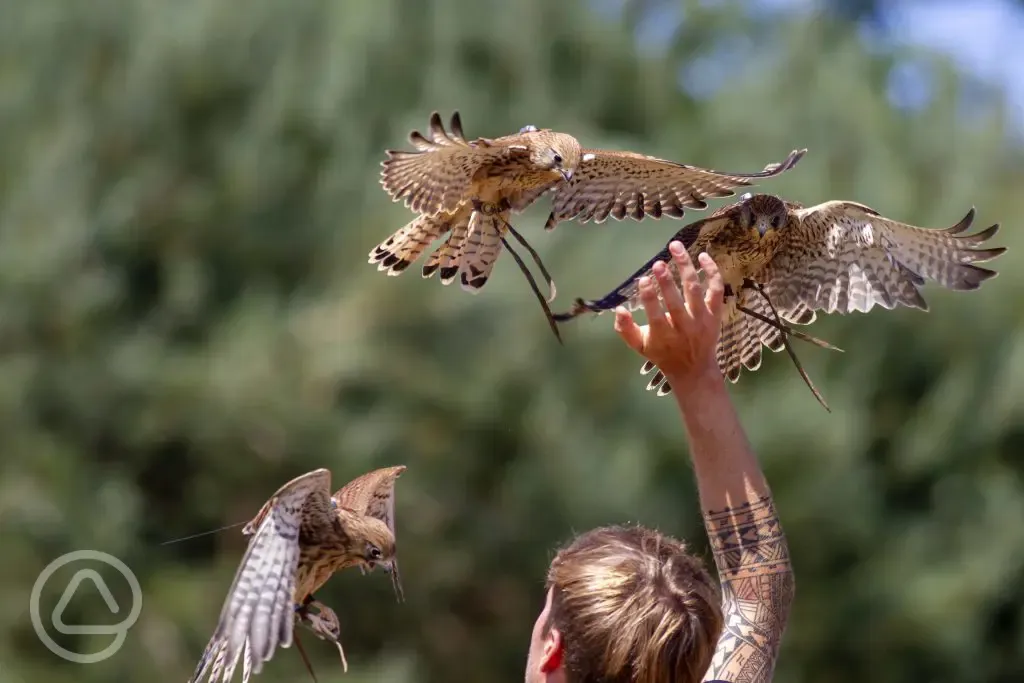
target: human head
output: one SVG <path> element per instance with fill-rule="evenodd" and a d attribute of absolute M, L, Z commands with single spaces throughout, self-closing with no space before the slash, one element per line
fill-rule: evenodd
<path fill-rule="evenodd" d="M 535 623 L 527 665 L 526 683 L 700 683 L 709 665 L 723 624 L 719 591 L 701 561 L 688 553 L 683 542 L 639 526 L 616 526 L 597 528 L 580 536 L 556 555 L 547 574 L 547 604 Z"/>

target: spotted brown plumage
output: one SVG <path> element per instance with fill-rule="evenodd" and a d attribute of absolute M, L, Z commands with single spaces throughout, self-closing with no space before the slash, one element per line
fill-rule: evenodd
<path fill-rule="evenodd" d="M 736 187 L 752 185 L 752 180 L 776 176 L 792 168 L 807 150 L 793 151 L 783 162 L 770 164 L 758 173 L 722 173 L 631 152 L 583 149 L 573 136 L 528 125 L 515 134 L 492 139 L 466 140 L 458 112 L 452 115 L 450 131 L 446 131 L 437 112 L 432 113 L 427 136 L 414 130 L 408 138 L 416 151 L 387 151 L 387 159 L 382 162 L 381 184 L 389 196 L 421 215 L 369 252 L 369 262 L 391 275 L 399 275 L 425 251 L 429 242 L 462 229 L 466 235 L 441 246 L 446 250 L 445 266 L 436 252 L 423 268 L 424 278 L 441 269 L 441 281 L 446 285 L 454 279 L 453 268 L 460 274 L 460 287 L 475 294 L 486 284 L 501 250 L 510 214 L 521 213 L 544 194 L 552 193 L 553 209 L 545 226 L 548 231 L 564 220 L 603 222 L 609 216 L 618 219 L 670 216 L 681 217 L 686 209 L 706 209 L 706 198 L 732 196 Z M 489 220 L 477 220 L 474 202 L 492 209 Z"/>
<path fill-rule="evenodd" d="M 647 217 L 658 219 L 664 216 L 681 218 L 685 209 L 702 210 L 707 208 L 706 199 L 734 196 L 736 188 L 753 185 L 752 180 L 777 176 L 793 168 L 808 150 L 793 150 L 783 162 L 768 164 L 762 171 L 754 173 L 724 173 L 632 152 L 584 149 L 580 166 L 571 182 L 559 184 L 552 189 L 553 209 L 545 225 L 545 230 L 553 230 L 559 222 L 570 220 L 601 223 L 609 217 L 618 220 L 629 218 L 639 221 Z"/>
<path fill-rule="evenodd" d="M 668 241 L 680 241 L 693 259 L 701 252 L 707 252 L 720 268 L 726 291 L 721 335 L 716 352 L 720 369 L 731 382 L 738 381 L 742 367 L 752 371 L 760 367 L 763 345 L 776 352 L 785 348 L 785 334 L 790 334 L 762 319 L 776 320 L 772 307 L 784 325 L 812 323 L 818 310 L 828 313 L 869 312 L 876 304 L 890 310 L 899 305 L 929 310 L 919 288 L 930 279 L 951 290 L 974 290 L 997 272 L 975 265 L 1001 255 L 1006 248 L 979 248 L 998 232 L 998 223 L 972 235 L 962 235 L 974 222 L 974 207 L 955 225 L 946 229 L 927 229 L 888 219 L 866 205 L 848 201 L 831 201 L 808 207 L 767 194 L 755 194 L 715 211 L 709 217 L 685 226 Z M 571 311 L 554 316 L 561 323 L 588 311 L 601 312 L 623 305 L 632 310 L 639 308 L 638 279 L 651 276 L 654 263 L 665 261 L 678 285 L 680 278 L 667 246 L 603 299 L 589 301 L 577 299 Z M 647 386 L 664 396 L 672 390 L 659 370 Z M 656 367 L 646 362 L 641 372 L 650 373 Z M 741 311 L 741 307 L 761 315 L 761 319 Z"/>
<path fill-rule="evenodd" d="M 404 465 L 372 471 L 356 479 L 330 495 L 331 473 L 323 468 L 302 475 L 282 486 L 242 530 L 251 538 L 224 603 L 215 631 L 189 683 L 230 681 L 241 658 L 243 666 L 243 683 L 254 673 L 260 673 L 263 663 L 271 659 L 277 647 L 290 648 L 295 621 L 309 625 L 319 636 L 336 643 L 347 668 L 340 642 L 337 615 L 312 597 L 334 572 L 349 567 L 397 569 L 396 561 L 393 506 L 394 481 L 405 469 Z M 395 576 L 396 592 L 401 596 L 401 586 Z M 311 606 L 319 610 L 319 615 L 308 612 Z"/>

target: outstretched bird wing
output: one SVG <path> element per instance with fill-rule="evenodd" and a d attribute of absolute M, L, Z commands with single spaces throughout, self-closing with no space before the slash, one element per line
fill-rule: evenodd
<path fill-rule="evenodd" d="M 335 493 L 333 498 L 339 508 L 344 508 L 356 513 L 376 518 L 385 523 L 395 536 L 394 503 L 395 481 L 407 468 L 403 465 L 374 470 L 349 482 Z M 391 576 L 397 599 L 403 602 L 404 596 L 397 561 L 393 557 Z"/>
<path fill-rule="evenodd" d="M 383 161 L 380 182 L 384 189 L 394 201 L 404 200 L 406 206 L 416 212 L 429 215 L 454 212 L 467 197 L 475 175 L 485 165 L 529 160 L 529 148 L 524 144 L 517 144 L 518 135 L 494 139 L 479 138 L 470 142 L 464 136 L 458 111 L 453 114 L 450 125 L 451 132 L 446 131 L 438 113 L 431 114 L 428 136 L 412 130 L 408 139 L 417 151 L 386 150 L 387 159 Z"/>
<path fill-rule="evenodd" d="M 1005 252 L 1005 248 L 977 248 L 997 233 L 999 225 L 995 224 L 973 235 L 962 235 L 972 224 L 975 214 L 974 207 L 955 225 L 946 229 L 926 229 L 891 220 L 867 206 L 849 201 L 832 201 L 795 210 L 793 219 L 787 228 L 785 244 L 768 266 L 763 282 L 772 301 L 782 309 L 802 303 L 813 309 L 832 313 L 867 312 L 876 304 L 888 309 L 901 305 L 927 310 L 927 305 L 919 290 L 928 278 L 952 290 L 974 290 L 997 272 L 973 264 L 990 260 Z"/>
<path fill-rule="evenodd" d="M 278 646 L 287 648 L 291 645 L 294 625 L 293 597 L 300 551 L 299 540 L 300 525 L 320 517 L 325 525 L 330 523 L 331 506 L 330 493 L 331 476 L 327 469 L 319 469 L 303 475 L 282 486 L 243 529 L 243 533 L 252 537 L 229 590 L 216 628 L 189 683 L 199 683 L 209 674 L 209 682 L 230 681 L 243 650 L 243 683 L 253 673 L 259 673 L 263 663 L 269 660 Z"/>
<path fill-rule="evenodd" d="M 677 218 L 683 216 L 686 208 L 701 210 L 708 208 L 705 199 L 734 196 L 736 188 L 753 185 L 752 180 L 778 176 L 794 167 L 808 150 L 793 150 L 782 162 L 768 164 L 763 171 L 755 173 L 726 173 L 674 162 L 632 152 L 600 150 L 583 150 L 582 160 L 571 181 L 554 184 L 552 210 L 544 229 L 551 230 L 560 222 L 568 220 L 604 222 L 609 216 L 619 221 L 627 217 L 640 220 L 647 216 L 658 218 L 664 215 Z M 535 198 L 525 195 L 512 207 L 518 211 Z"/>

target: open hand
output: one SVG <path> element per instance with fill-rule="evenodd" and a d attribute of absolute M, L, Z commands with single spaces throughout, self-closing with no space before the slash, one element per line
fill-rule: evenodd
<path fill-rule="evenodd" d="M 615 329 L 628 346 L 656 365 L 671 383 L 682 386 L 694 379 L 709 374 L 720 375 L 715 354 L 721 330 L 721 320 L 724 308 L 724 284 L 718 267 L 707 253 L 699 254 L 699 263 L 707 277 L 707 291 L 702 295 L 702 286 L 690 257 L 679 241 L 672 241 L 668 248 L 679 271 L 683 292 L 676 284 L 666 263 L 658 261 L 653 268 L 655 283 L 648 276 L 639 280 L 640 299 L 647 317 L 647 325 L 638 325 L 629 311 L 622 307 L 615 309 Z M 657 299 L 659 286 L 665 306 Z"/>

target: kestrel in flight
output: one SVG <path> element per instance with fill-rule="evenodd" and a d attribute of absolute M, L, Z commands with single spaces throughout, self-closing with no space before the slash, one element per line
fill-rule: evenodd
<path fill-rule="evenodd" d="M 977 248 L 998 233 L 998 223 L 972 235 L 961 235 L 971 226 L 975 213 L 973 206 L 962 220 L 948 229 L 925 229 L 886 218 L 867 206 L 849 201 L 831 201 L 808 207 L 767 194 L 745 195 L 741 200 L 681 229 L 668 242 L 679 240 L 693 259 L 701 252 L 707 252 L 719 267 L 725 284 L 725 309 L 717 352 L 718 367 L 731 382 L 737 382 L 742 366 L 753 372 L 760 367 L 763 345 L 776 352 L 786 348 L 817 399 L 829 409 L 794 357 L 787 340 L 788 334 L 838 351 L 832 346 L 794 330 L 790 324 L 810 325 L 818 311 L 832 313 L 869 312 L 876 304 L 890 310 L 901 305 L 928 311 L 928 307 L 918 288 L 930 279 L 951 290 L 974 290 L 997 273 L 973 264 L 990 260 L 1005 252 L 1005 248 Z M 638 279 L 651 275 L 654 263 L 665 261 L 678 285 L 680 275 L 667 246 L 613 291 L 597 301 L 576 300 L 572 311 L 554 316 L 561 323 L 588 311 L 602 312 L 624 304 L 631 311 L 639 307 Z M 646 388 L 664 396 L 672 390 L 659 369 Z M 656 368 L 648 361 L 641 371 L 645 375 Z"/>
<path fill-rule="evenodd" d="M 330 495 L 331 474 L 322 468 L 300 476 L 281 487 L 243 529 L 243 533 L 252 537 L 230 588 L 215 630 L 189 683 L 199 683 L 209 674 L 209 682 L 230 681 L 241 655 L 243 667 L 243 683 L 271 659 L 277 647 L 290 648 L 295 621 L 310 627 L 318 637 L 336 643 L 347 671 L 337 614 L 314 598 L 314 593 L 337 571 L 354 565 L 368 571 L 380 566 L 390 572 L 398 600 L 403 597 L 396 556 L 394 517 L 394 484 L 406 466 L 396 466 L 368 472 Z"/>
<path fill-rule="evenodd" d="M 631 152 L 586 149 L 571 135 L 528 125 L 515 134 L 497 138 L 465 139 L 459 114 L 454 112 L 448 133 L 436 111 L 431 115 L 428 136 L 413 130 L 408 139 L 417 151 L 387 151 L 388 158 L 382 162 L 381 183 L 388 195 L 420 215 L 369 252 L 369 262 L 378 264 L 378 269 L 397 277 L 437 239 L 448 236 L 425 261 L 421 272 L 425 279 L 439 271 L 442 284 L 450 284 L 458 275 L 462 289 L 476 294 L 487 282 L 503 245 L 512 253 L 545 310 L 556 337 L 560 337 L 547 305 L 555 296 L 554 284 L 536 253 L 509 223 L 511 214 L 522 212 L 545 193 L 552 193 L 553 207 L 544 229 L 551 230 L 563 220 L 604 222 L 607 218 L 682 217 L 685 209 L 707 209 L 706 199 L 733 196 L 737 187 L 750 186 L 753 180 L 777 176 L 792 168 L 807 151 L 795 149 L 783 162 L 770 164 L 757 173 L 723 173 Z M 526 266 L 504 238 L 509 232 L 533 255 L 551 290 L 546 302 Z"/>

